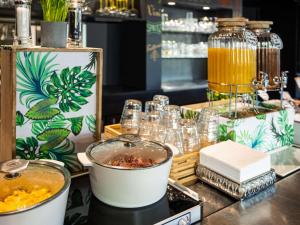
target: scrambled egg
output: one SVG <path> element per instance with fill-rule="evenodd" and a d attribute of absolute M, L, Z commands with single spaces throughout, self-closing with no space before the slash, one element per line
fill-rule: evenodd
<path fill-rule="evenodd" d="M 52 196 L 51 192 L 47 189 L 45 188 L 41 188 L 39 189 L 35 189 L 30 192 L 26 192 L 25 190 L 14 190 L 12 194 L 8 196 L 2 201 L 0 201 L 0 213 L 26 208 L 34 205 Z"/>

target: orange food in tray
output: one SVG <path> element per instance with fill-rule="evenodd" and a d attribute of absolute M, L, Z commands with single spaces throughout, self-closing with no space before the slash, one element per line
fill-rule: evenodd
<path fill-rule="evenodd" d="M 37 204 L 51 197 L 52 195 L 50 191 L 48 189 L 44 188 L 40 188 L 40 189 L 33 190 L 30 192 L 28 192 L 24 190 L 14 190 L 12 194 L 8 196 L 2 201 L 0 201 L 0 213 L 18 210 L 19 209 L 23 209 Z"/>

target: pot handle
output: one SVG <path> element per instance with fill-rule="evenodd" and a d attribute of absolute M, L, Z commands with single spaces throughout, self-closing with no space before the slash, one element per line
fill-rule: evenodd
<path fill-rule="evenodd" d="M 93 165 L 93 164 L 86 155 L 86 153 L 84 152 L 80 153 L 77 153 L 77 156 L 79 161 L 83 166 L 88 167 L 92 167 Z"/>
<path fill-rule="evenodd" d="M 171 144 L 167 143 L 165 143 L 166 146 L 170 148 L 173 153 L 173 157 L 174 156 L 181 154 L 181 153 L 177 147 Z"/>
<path fill-rule="evenodd" d="M 50 162 L 58 165 L 64 167 L 65 164 L 63 164 L 65 163 L 57 160 L 47 159 L 38 159 L 41 161 Z"/>

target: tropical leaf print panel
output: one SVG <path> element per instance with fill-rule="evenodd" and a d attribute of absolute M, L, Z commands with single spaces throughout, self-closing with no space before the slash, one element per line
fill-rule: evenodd
<path fill-rule="evenodd" d="M 93 142 L 96 130 L 96 87 L 97 77 L 96 73 L 97 65 L 97 53 L 93 52 L 17 52 L 16 60 L 17 82 L 16 109 L 16 152 L 18 158 L 31 159 L 52 159 L 64 162 L 66 167 L 72 172 L 78 172 L 82 170 L 82 166 L 77 159 L 77 152 L 85 151 L 86 147 Z"/>

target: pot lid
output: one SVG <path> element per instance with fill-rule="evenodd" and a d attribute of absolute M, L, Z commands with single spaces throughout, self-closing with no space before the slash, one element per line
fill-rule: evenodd
<path fill-rule="evenodd" d="M 87 155 L 92 162 L 105 167 L 121 169 L 141 169 L 154 167 L 162 164 L 172 158 L 172 153 L 171 149 L 157 142 L 142 140 L 139 136 L 126 134 L 127 135 L 121 135 L 115 139 L 111 139 L 101 143 L 97 143 L 92 145 L 88 147 L 87 151 Z"/>
<path fill-rule="evenodd" d="M 4 214 L 9 214 L 19 212 L 33 208 L 46 202 L 53 198 L 70 185 L 70 176 L 67 170 L 61 166 L 52 163 L 39 160 L 33 161 L 29 161 L 21 159 L 17 159 L 5 162 L 0 165 L 0 216 Z"/>

